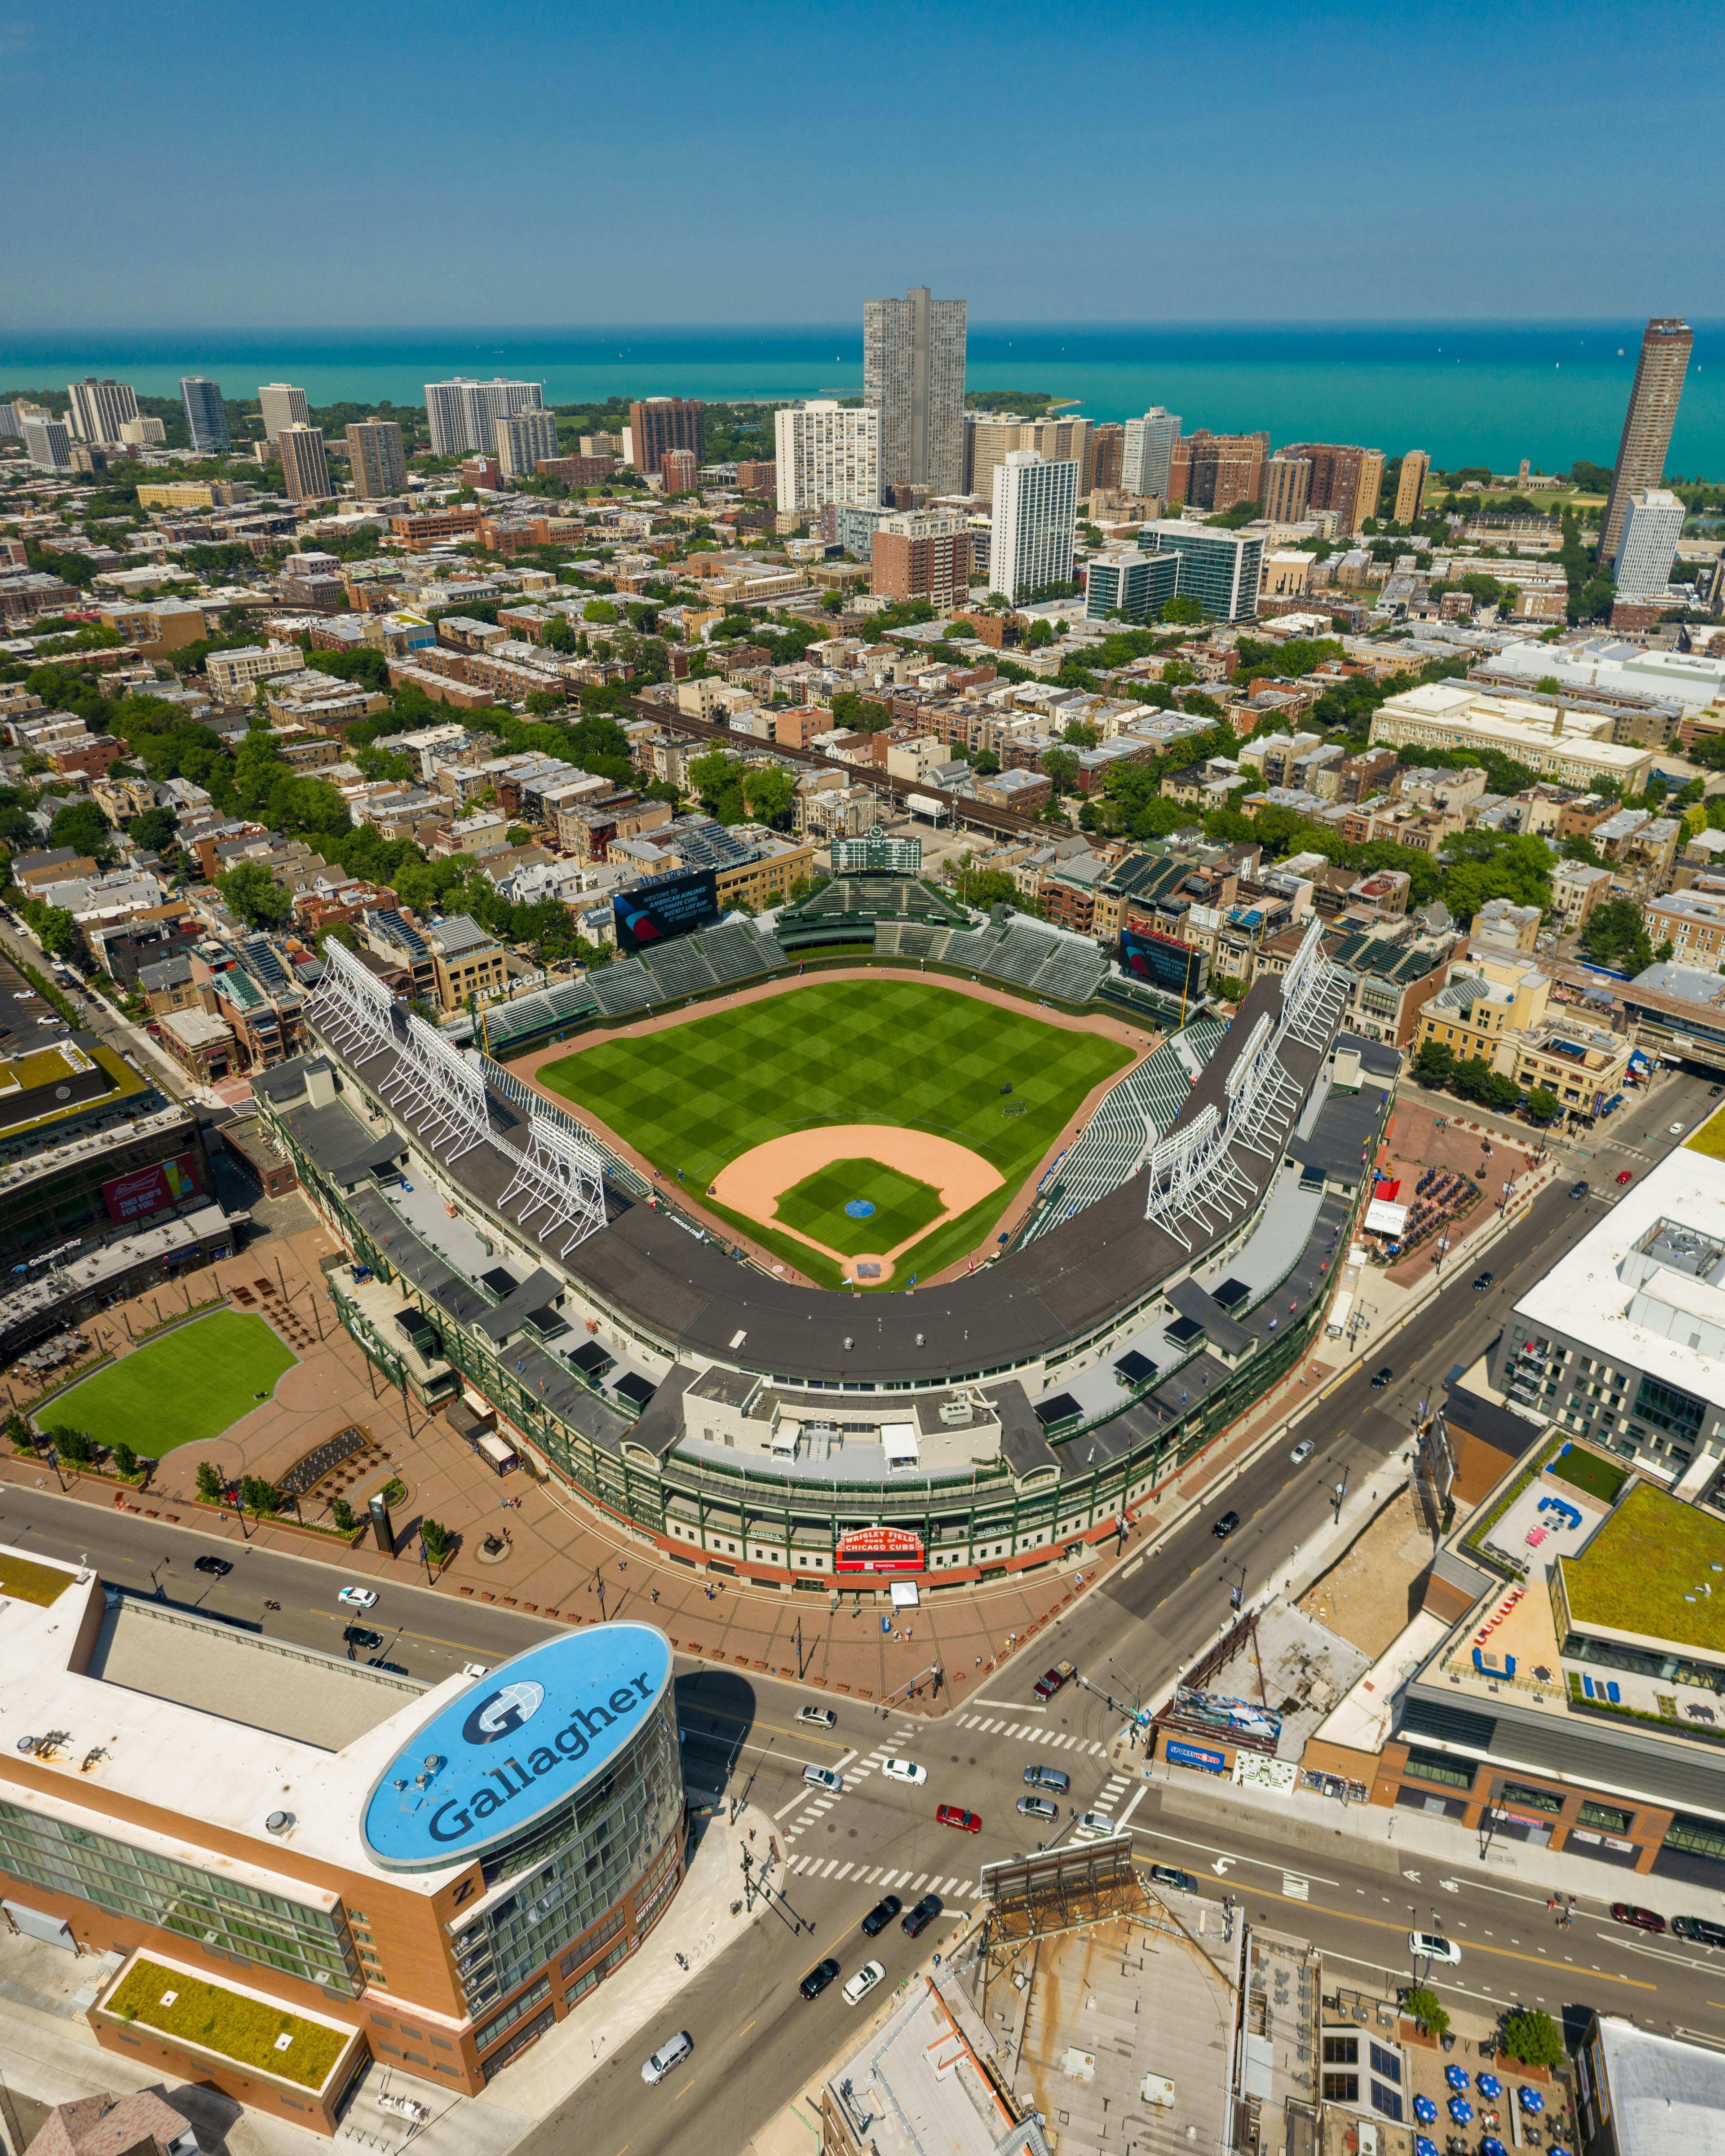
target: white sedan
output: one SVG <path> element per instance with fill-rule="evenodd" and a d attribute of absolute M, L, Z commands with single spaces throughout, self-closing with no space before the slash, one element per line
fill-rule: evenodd
<path fill-rule="evenodd" d="M 1673 1123 L 1669 1128 L 1670 1134 L 1673 1136 L 1681 1135 L 1685 1127 L 1681 1123 Z"/>
<path fill-rule="evenodd" d="M 371 1609 L 376 1605 L 380 1597 L 375 1591 L 360 1586 L 349 1586 L 340 1591 L 337 1599 L 348 1606 L 362 1609 Z"/>
<path fill-rule="evenodd" d="M 927 1780 L 927 1768 L 906 1759 L 890 1758 L 883 1761 L 880 1771 L 885 1778 L 890 1780 L 914 1786 L 922 1786 Z"/>
<path fill-rule="evenodd" d="M 1087 1811 L 1081 1815 L 1074 1830 L 1075 1840 L 1086 1841 L 1111 1837 L 1117 1832 L 1115 1822 L 1107 1815 L 1096 1811 Z"/>
<path fill-rule="evenodd" d="M 1439 1934 L 1414 1932 L 1409 1934 L 1409 1942 L 1410 1953 L 1416 1960 L 1423 1958 L 1431 1963 L 1458 1966 L 1461 1958 L 1459 1948 L 1447 1938 Z"/>
<path fill-rule="evenodd" d="M 884 1980 L 886 1974 L 883 1964 L 878 1961 L 871 1960 L 865 1963 L 844 1986 L 842 1995 L 847 2003 L 856 2004 Z"/>
<path fill-rule="evenodd" d="M 1303 1440 L 1294 1448 L 1290 1455 L 1291 1465 L 1300 1466 L 1312 1455 L 1315 1449 L 1314 1440 Z"/>

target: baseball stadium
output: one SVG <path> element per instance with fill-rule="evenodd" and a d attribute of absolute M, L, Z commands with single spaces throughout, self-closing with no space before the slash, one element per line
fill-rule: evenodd
<path fill-rule="evenodd" d="M 493 1009 L 468 1048 L 405 1012 L 363 965 L 335 943 L 307 1018 L 320 1049 L 258 1079 L 260 1110 L 346 1254 L 329 1276 L 340 1318 L 390 1383 L 458 1419 L 481 1406 L 570 1491 L 688 1563 L 827 1592 L 854 1574 L 900 1570 L 951 1587 L 1050 1563 L 1101 1537 L 1286 1373 L 1322 1327 L 1400 1070 L 1394 1050 L 1338 1032 L 1348 979 L 1323 957 L 1314 921 L 1281 976 L 1263 974 L 1227 1020 L 1191 997 L 1148 992 L 1140 964 L 1112 965 L 1093 942 L 1005 911 L 976 917 L 912 875 L 837 878 L 769 921 L 707 923 L 573 982 Z"/>

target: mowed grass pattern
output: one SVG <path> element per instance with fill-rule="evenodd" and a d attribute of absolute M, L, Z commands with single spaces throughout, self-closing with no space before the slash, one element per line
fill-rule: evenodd
<path fill-rule="evenodd" d="M 279 1378 L 298 1360 L 258 1315 L 223 1311 L 212 1313 L 145 1345 L 78 1385 L 49 1405 L 41 1418 L 46 1424 L 64 1423 L 88 1432 L 99 1445 L 127 1443 L 140 1455 L 158 1458 L 181 1444 L 210 1441 L 259 1404 L 253 1395 L 271 1393 Z"/>
<path fill-rule="evenodd" d="M 968 1147 L 997 1167 L 1008 1188 L 935 1230 L 899 1264 L 899 1286 L 914 1271 L 924 1277 L 973 1250 L 1090 1090 L 1132 1060 L 1129 1050 L 1098 1034 L 1065 1029 L 925 980 L 890 978 L 811 983 L 644 1036 L 605 1040 L 537 1071 L 546 1089 L 590 1111 L 655 1164 L 674 1187 L 680 1172 L 689 1194 L 823 1285 L 839 1285 L 839 1268 L 771 1227 L 726 1212 L 706 1194 L 720 1169 L 744 1152 L 786 1132 L 835 1123 L 878 1122 L 932 1131 Z"/>
<path fill-rule="evenodd" d="M 880 1163 L 865 1158 L 834 1162 L 778 1197 L 774 1214 L 787 1225 L 848 1256 L 891 1251 L 937 1218 L 943 1208 L 938 1190 Z M 850 1216 L 844 1209 L 859 1198 L 872 1202 L 876 1210 L 865 1219 Z"/>

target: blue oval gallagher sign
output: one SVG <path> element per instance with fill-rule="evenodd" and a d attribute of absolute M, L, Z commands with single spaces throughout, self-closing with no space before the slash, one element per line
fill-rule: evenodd
<path fill-rule="evenodd" d="M 662 1696 L 672 1674 L 670 1640 L 655 1627 L 622 1621 L 568 1635 L 513 1658 L 465 1691 L 418 1731 L 376 1783 L 366 1804 L 362 1834 L 370 1855 L 385 1868 L 411 1870 L 458 1864 L 519 1831 L 573 1795 L 624 1748 Z"/>

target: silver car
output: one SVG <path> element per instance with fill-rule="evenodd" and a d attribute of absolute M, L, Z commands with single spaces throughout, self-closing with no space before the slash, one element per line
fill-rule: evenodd
<path fill-rule="evenodd" d="M 661 2082 L 680 2062 L 692 2054 L 692 2041 L 687 2031 L 680 2031 L 665 2041 L 644 2063 L 641 2071 L 644 2082 L 650 2085 Z"/>

